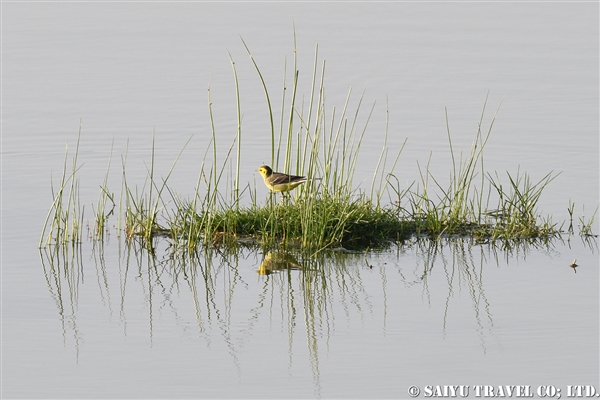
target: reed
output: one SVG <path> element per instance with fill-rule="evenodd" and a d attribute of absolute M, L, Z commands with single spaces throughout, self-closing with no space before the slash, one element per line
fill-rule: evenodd
<path fill-rule="evenodd" d="M 75 245 L 81 242 L 83 225 L 84 211 L 84 206 L 81 205 L 79 195 L 79 180 L 76 174 L 81 167 L 78 163 L 78 157 L 82 125 L 80 121 L 76 145 L 75 148 L 75 153 L 72 157 L 71 167 L 68 171 L 69 148 L 67 143 L 62 173 L 59 185 L 56 192 L 51 178 L 51 189 L 53 201 L 45 220 L 40 239 L 39 246 L 42 248 L 52 244 L 62 245 L 67 244 Z"/>
<path fill-rule="evenodd" d="M 114 146 L 114 140 L 113 140 L 107 168 L 103 183 L 100 187 L 101 191 L 99 197 L 96 207 L 92 205 L 94 216 L 94 227 L 92 237 L 100 241 L 104 240 L 107 229 L 107 223 L 110 216 L 113 215 L 116 204 L 114 200 L 114 194 L 110 193 L 108 186 L 108 181 Z M 106 211 L 109 200 L 111 204 L 110 210 Z"/>
<path fill-rule="evenodd" d="M 598 210 L 600 206 L 597 206 L 594 212 L 586 223 L 585 216 L 585 206 L 583 209 L 583 215 L 579 219 L 579 223 L 580 235 L 585 237 L 589 237 L 598 236 L 593 233 L 593 227 Z"/>
<path fill-rule="evenodd" d="M 552 172 L 549 173 L 536 183 L 532 183 L 529 175 L 518 170 L 515 176 L 507 172 L 509 183 L 509 190 L 505 191 L 496 173 L 496 179 L 488 174 L 489 182 L 498 194 L 498 208 L 485 213 L 496 220 L 490 233 L 492 239 L 502 238 L 504 240 L 519 238 L 530 238 L 556 235 L 558 231 L 557 224 L 553 223 L 551 217 L 538 218 L 539 212 L 537 205 L 543 191 L 550 182 L 559 175 Z"/>

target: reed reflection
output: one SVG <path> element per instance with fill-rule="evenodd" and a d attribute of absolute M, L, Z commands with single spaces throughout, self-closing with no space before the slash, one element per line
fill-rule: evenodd
<path fill-rule="evenodd" d="M 74 342 L 74 347 L 76 354 L 76 359 L 78 362 L 81 342 L 82 338 L 77 323 L 77 315 L 79 292 L 79 284 L 83 283 L 84 273 L 81 248 L 80 246 L 60 245 L 53 245 L 40 249 L 41 264 L 44 275 L 50 294 L 56 305 L 62 328 L 63 343 L 67 345 L 69 334 L 71 334 Z"/>
<path fill-rule="evenodd" d="M 492 329 L 494 325 L 493 317 L 490 304 L 485 293 L 483 282 L 483 267 L 488 264 L 488 254 L 491 249 L 490 246 L 474 246 L 471 240 L 466 238 L 455 238 L 435 240 L 424 239 L 416 241 L 415 247 L 420 260 L 423 264 L 422 280 L 424 293 L 430 302 L 430 295 L 428 281 L 429 277 L 433 275 L 434 268 L 442 267 L 447 284 L 447 292 L 445 300 L 441 330 L 446 336 L 448 321 L 453 300 L 457 297 L 457 292 L 466 288 L 472 304 L 471 308 L 481 346 L 484 352 L 487 352 L 486 343 L 486 334 L 493 335 Z M 473 253 L 479 252 L 478 257 Z"/>
<path fill-rule="evenodd" d="M 320 392 L 320 358 L 327 354 L 334 332 L 345 329 L 354 324 L 381 318 L 381 324 L 368 324 L 385 335 L 389 318 L 411 314 L 401 302 L 388 300 L 400 291 L 408 293 L 415 287 L 430 308 L 440 291 L 446 289 L 439 329 L 445 336 L 452 316 L 470 314 L 475 324 L 483 352 L 487 351 L 486 341 L 494 335 L 493 306 L 486 295 L 484 274 L 489 265 L 500 266 L 502 260 L 525 259 L 530 251 L 555 253 L 552 242 L 528 241 L 509 246 L 496 243 L 478 244 L 471 239 L 453 237 L 436 239 L 419 238 L 396 244 L 395 251 L 353 253 L 337 250 L 312 257 L 291 251 L 265 251 L 243 248 L 228 252 L 222 248 L 208 247 L 200 251 L 175 250 L 164 240 L 157 240 L 151 251 L 139 243 L 117 241 L 118 251 L 110 251 L 100 242 L 92 242 L 91 257 L 82 258 L 82 246 L 50 246 L 41 250 L 42 269 L 51 296 L 57 308 L 65 344 L 72 338 L 78 356 L 85 330 L 78 323 L 80 293 L 86 290 L 86 302 L 93 301 L 89 292 L 97 292 L 95 308 L 87 304 L 83 309 L 98 313 L 104 309 L 110 322 L 116 309 L 123 335 L 128 336 L 131 323 L 140 330 L 140 315 L 144 316 L 141 322 L 151 346 L 157 338 L 155 334 L 158 324 L 163 332 L 166 326 L 174 337 L 192 334 L 210 346 L 224 343 L 232 363 L 240 374 L 244 366 L 241 355 L 265 333 L 282 332 L 283 336 L 275 336 L 287 346 L 287 363 L 290 370 L 298 356 L 308 357 L 317 396 Z M 457 299 L 466 292 L 470 305 L 467 310 Z"/>
<path fill-rule="evenodd" d="M 359 318 L 363 321 L 365 312 L 371 312 L 372 308 L 369 299 L 368 291 L 363 284 L 360 274 L 364 258 L 363 253 L 350 253 L 334 252 L 322 254 L 317 257 L 305 257 L 301 254 L 273 251 L 265 255 L 257 271 L 264 283 L 258 306 L 253 310 L 255 319 L 263 317 L 260 312 L 264 305 L 264 299 L 270 299 L 267 316 L 269 324 L 280 323 L 281 329 L 286 331 L 288 336 L 288 360 L 290 370 L 295 356 L 294 348 L 297 336 L 305 340 L 315 389 L 315 396 L 320 397 L 321 384 L 319 356 L 327 352 L 327 346 L 336 326 L 336 315 L 341 311 L 346 318 Z M 304 336 L 295 331 L 304 328 Z"/>

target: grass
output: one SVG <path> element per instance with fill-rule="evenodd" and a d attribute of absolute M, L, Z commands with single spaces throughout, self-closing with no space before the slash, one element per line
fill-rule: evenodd
<path fill-rule="evenodd" d="M 84 209 L 79 200 L 79 181 L 75 174 L 81 167 L 78 163 L 78 153 L 81 135 L 81 120 L 76 145 L 75 153 L 72 158 L 70 171 L 67 167 L 69 157 L 68 144 L 65 153 L 62 175 L 56 192 L 52 183 L 51 186 L 53 201 L 46 218 L 40 239 L 40 247 L 44 247 L 50 244 L 70 244 L 73 246 L 81 242 L 82 237 Z"/>
<path fill-rule="evenodd" d="M 241 156 L 243 152 L 240 95 L 235 63 L 230 54 L 235 84 L 238 122 L 236 134 L 223 160 L 218 160 L 218 147 L 209 88 L 208 93 L 208 115 L 212 126 L 211 138 L 201 165 L 194 193 L 187 199 L 181 198 L 167 184 L 181 152 L 164 179 L 157 180 L 154 168 L 155 149 L 154 134 L 146 181 L 140 189 L 127 180 L 126 167 L 127 153 L 122 159 L 122 185 L 117 215 L 119 229 L 128 240 L 137 240 L 150 250 L 159 236 L 169 236 L 174 248 L 190 251 L 199 247 L 258 246 L 263 248 L 296 249 L 314 254 L 327 249 L 362 249 L 383 246 L 415 236 L 441 237 L 468 236 L 479 242 L 513 241 L 560 236 L 561 228 L 548 217 L 541 219 L 538 204 L 543 191 L 557 175 L 551 172 L 535 182 L 526 172 L 506 173 L 505 179 L 484 169 L 483 153 L 497 115 L 497 110 L 485 128 L 486 98 L 470 151 L 465 157 L 454 152 L 446 111 L 446 126 L 451 160 L 449 184 L 445 185 L 429 171 L 429 161 L 423 168 L 419 165 L 420 179 L 403 189 L 393 172 L 404 146 L 391 156 L 387 142 L 388 120 L 381 153 L 374 170 L 369 192 L 355 187 L 353 180 L 361 147 L 375 104 L 363 112 L 364 92 L 355 102 L 351 88 L 341 109 L 329 108 L 325 99 L 325 62 L 319 63 L 317 46 L 307 98 L 299 95 L 300 87 L 295 48 L 292 73 L 291 96 L 287 99 L 287 62 L 285 66 L 279 125 L 275 121 L 272 98 L 257 62 L 244 41 L 247 52 L 263 86 L 271 127 L 271 167 L 282 172 L 321 178 L 309 181 L 280 202 L 272 193 L 263 204 L 258 200 L 255 187 L 240 182 Z M 81 128 L 71 169 L 67 173 L 67 156 L 58 190 L 53 192 L 54 201 L 43 228 L 40 247 L 53 243 L 78 243 L 81 239 L 82 208 L 78 201 L 77 154 Z M 106 188 L 113 150 L 94 215 L 95 239 L 103 240 L 106 221 L 115 209 L 115 196 Z M 591 235 L 595 212 L 589 221 L 580 220 L 581 235 Z M 235 154 L 235 169 L 231 171 L 232 159 Z M 106 209 L 110 200 L 113 206 L 107 214 Z M 572 219 L 572 203 L 568 208 Z"/>
<path fill-rule="evenodd" d="M 94 228 L 93 237 L 103 242 L 107 229 L 107 223 L 109 218 L 114 212 L 115 207 L 114 194 L 110 193 L 107 186 L 112 159 L 112 155 L 114 144 L 114 139 L 111 148 L 111 152 L 108 163 L 107 169 L 103 183 L 100 187 L 101 191 L 98 201 L 97 206 L 93 208 L 94 218 Z M 110 210 L 106 211 L 109 200 L 111 204 Z"/>

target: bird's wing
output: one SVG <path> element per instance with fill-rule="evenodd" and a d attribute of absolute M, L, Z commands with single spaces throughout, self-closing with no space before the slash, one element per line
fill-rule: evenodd
<path fill-rule="evenodd" d="M 278 174 L 274 176 L 273 176 L 270 183 L 273 185 L 284 184 L 289 183 L 302 182 L 306 181 L 306 178 L 301 176 L 294 176 L 283 174 Z"/>

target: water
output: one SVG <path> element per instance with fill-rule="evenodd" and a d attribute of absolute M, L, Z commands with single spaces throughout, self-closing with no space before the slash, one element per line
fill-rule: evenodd
<path fill-rule="evenodd" d="M 106 170 L 113 140 L 114 154 L 109 187 L 118 193 L 122 155 L 128 146 L 127 171 L 130 182 L 142 186 L 150 156 L 152 130 L 156 131 L 157 169 L 163 177 L 188 139 L 192 137 L 169 180 L 170 187 L 185 196 L 193 191 L 210 132 L 207 101 L 209 83 L 221 153 L 227 149 L 236 131 L 235 90 L 227 49 L 236 63 L 240 83 L 243 118 L 242 182 L 255 182 L 255 167 L 270 162 L 270 140 L 268 116 L 261 85 L 239 37 L 247 42 L 276 102 L 281 94 L 285 56 L 289 78 L 293 57 L 293 23 L 296 28 L 300 91 L 307 97 L 316 42 L 326 66 L 327 105 L 340 110 L 351 86 L 354 105 L 366 86 L 360 121 L 364 122 L 371 104 L 375 102 L 355 181 L 368 187 L 383 141 L 387 106 L 390 118 L 388 144 L 394 150 L 408 137 L 396 174 L 404 185 L 419 179 L 417 161 L 424 166 L 431 153 L 433 175 L 446 180 L 449 166 L 445 106 L 455 149 L 467 150 L 475 134 L 485 98 L 489 94 L 484 127 L 501 104 L 485 156 L 487 169 L 515 173 L 518 167 L 539 179 L 552 170 L 561 173 L 542 195 L 541 210 L 561 222 L 572 199 L 577 217 L 590 217 L 598 202 L 598 3 L 452 3 L 448 4 L 388 3 L 232 3 L 2 3 L 2 396 L 7 398 L 160 397 L 406 397 L 409 385 L 532 385 L 555 385 L 566 396 L 567 385 L 598 385 L 598 242 L 584 243 L 578 237 L 511 253 L 450 243 L 439 249 L 411 245 L 381 253 L 324 261 L 308 271 L 277 272 L 266 277 L 256 273 L 264 255 L 245 251 L 236 257 L 170 261 L 161 251 L 156 261 L 121 246 L 114 230 L 103 250 L 86 241 L 73 260 L 70 253 L 52 264 L 37 249 L 41 228 L 51 201 L 50 180 L 60 175 L 67 141 L 72 152 L 81 118 L 81 196 L 88 218 Z M 568 266 L 576 257 L 580 266 L 576 273 Z M 210 264 L 209 284 L 202 273 Z"/>

